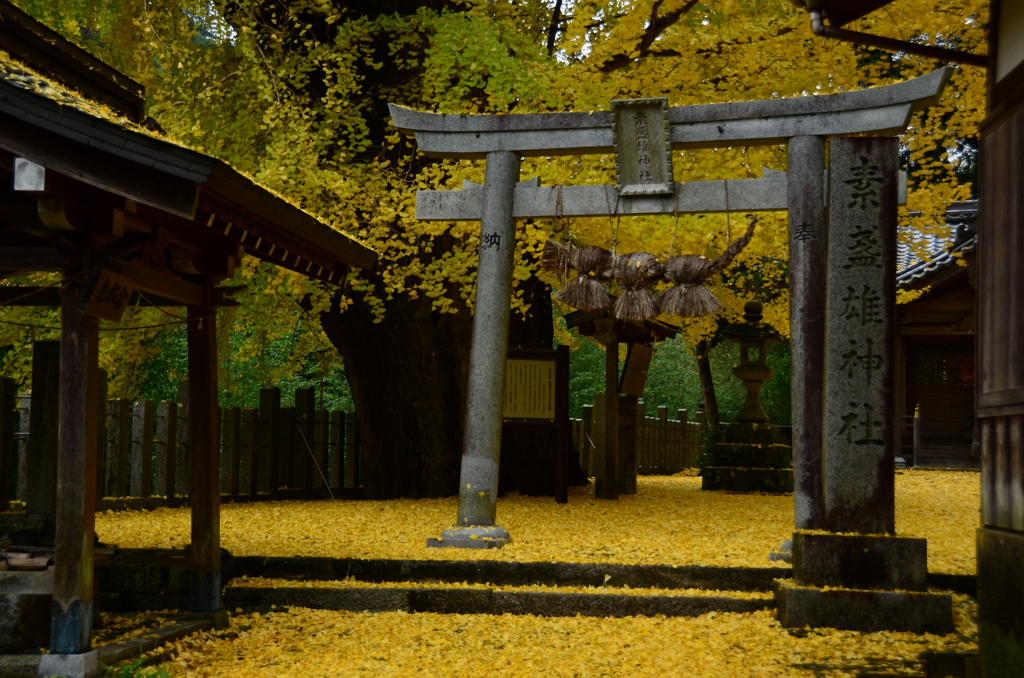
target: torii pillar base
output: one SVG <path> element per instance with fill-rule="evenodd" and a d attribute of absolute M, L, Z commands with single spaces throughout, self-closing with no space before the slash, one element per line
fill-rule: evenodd
<path fill-rule="evenodd" d="M 480 549 L 501 548 L 506 544 L 511 542 L 511 538 L 507 530 L 498 526 L 453 526 L 443 531 L 440 539 L 427 538 L 427 547 L 434 548 L 473 548 Z"/>

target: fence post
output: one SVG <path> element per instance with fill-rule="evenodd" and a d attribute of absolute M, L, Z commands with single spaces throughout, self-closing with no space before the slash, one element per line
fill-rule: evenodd
<path fill-rule="evenodd" d="M 16 499 L 25 502 L 28 492 L 27 486 L 28 472 L 28 442 L 30 434 L 31 406 L 31 395 L 27 394 L 17 395 L 18 409 L 18 415 L 17 478 Z"/>
<path fill-rule="evenodd" d="M 0 378 L 0 511 L 8 510 L 14 478 L 13 474 L 15 413 L 16 382 L 10 378 Z"/>
<path fill-rule="evenodd" d="M 637 402 L 635 419 L 636 423 L 636 462 L 638 474 L 649 474 L 649 464 L 648 443 L 647 438 L 649 434 L 649 428 L 646 416 L 646 403 L 642 399 Z"/>
<path fill-rule="evenodd" d="M 593 405 L 583 405 L 581 414 L 582 422 L 581 428 L 582 428 L 581 442 L 582 448 L 581 466 L 584 473 L 588 478 L 593 476 L 593 428 L 592 424 L 593 420 Z"/>
<path fill-rule="evenodd" d="M 239 493 L 240 441 L 240 428 L 241 424 L 240 411 L 238 407 L 229 406 L 222 409 L 222 427 L 221 436 L 220 491 L 221 495 L 228 494 L 236 498 Z"/>
<path fill-rule="evenodd" d="M 279 487 L 286 488 L 290 490 L 296 489 L 298 484 L 296 480 L 297 476 L 298 464 L 297 456 L 300 451 L 300 442 L 297 427 L 297 414 L 294 407 L 282 407 L 280 412 L 281 448 L 284 459 L 279 480 Z"/>
<path fill-rule="evenodd" d="M 659 473 L 664 474 L 669 473 L 668 469 L 669 465 L 668 461 L 668 423 L 667 406 L 657 406 L 658 429 L 659 433 L 658 447 Z"/>
<path fill-rule="evenodd" d="M 913 448 L 912 453 L 911 466 L 917 466 L 917 462 L 920 457 L 922 448 L 922 423 L 920 411 L 920 404 L 916 404 L 913 422 Z"/>
<path fill-rule="evenodd" d="M 344 448 L 345 470 L 344 478 L 345 488 L 358 488 L 358 474 L 360 465 L 358 460 L 357 429 L 355 413 L 344 413 L 343 421 L 345 434 L 344 437 Z"/>
<path fill-rule="evenodd" d="M 329 487 L 329 451 L 330 433 L 329 428 L 330 420 L 328 411 L 319 409 L 315 411 L 314 421 L 313 449 L 316 468 L 313 468 L 312 489 L 324 489 Z"/>
<path fill-rule="evenodd" d="M 329 467 L 330 471 L 329 476 L 331 489 L 340 489 L 344 487 L 344 411 L 334 411 L 329 413 L 330 426 L 329 435 Z"/>
<path fill-rule="evenodd" d="M 168 506 L 174 506 L 177 447 L 177 415 L 178 403 L 170 401 L 162 401 L 157 404 L 156 425 L 156 477 L 155 494 L 166 497 Z"/>
<path fill-rule="evenodd" d="M 317 473 L 313 462 L 315 455 L 314 449 L 315 427 L 315 389 L 311 387 L 298 387 L 295 392 L 295 405 L 296 427 L 294 432 L 295 446 L 292 452 L 296 459 L 296 474 L 294 478 L 295 486 L 304 490 L 311 490 L 313 486 L 313 480 Z"/>
<path fill-rule="evenodd" d="M 255 500 L 258 494 L 258 477 L 259 471 L 258 466 L 259 456 L 256 450 L 256 434 L 258 410 L 251 408 L 244 408 L 240 413 L 239 436 L 239 492 L 250 496 L 250 500 Z"/>
<path fill-rule="evenodd" d="M 276 387 L 261 387 L 258 420 L 260 463 L 260 490 L 276 495 L 280 486 L 281 464 L 281 400 L 280 389 Z"/>
<path fill-rule="evenodd" d="M 108 402 L 108 374 L 105 369 L 97 368 L 97 401 L 100 405 L 96 408 L 98 421 L 96 431 L 97 436 L 96 473 L 96 498 L 101 499 L 104 495 L 107 429 L 107 408 L 104 404 Z"/>
<path fill-rule="evenodd" d="M 133 404 L 130 470 L 131 468 L 130 496 L 147 497 L 152 496 L 152 454 L 153 432 L 153 404 L 151 400 L 138 400 Z"/>
<path fill-rule="evenodd" d="M 109 400 L 106 475 L 106 497 L 121 497 L 128 496 L 128 473 L 129 453 L 131 445 L 131 402 L 126 399 Z"/>
<path fill-rule="evenodd" d="M 177 433 L 177 445 L 175 451 L 175 467 L 174 486 L 176 495 L 186 497 L 191 496 L 191 462 L 189 424 L 190 412 L 189 379 L 184 379 L 179 385 L 176 429 Z"/>

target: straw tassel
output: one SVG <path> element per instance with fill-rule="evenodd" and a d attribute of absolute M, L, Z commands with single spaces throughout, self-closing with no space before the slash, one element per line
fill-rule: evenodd
<path fill-rule="evenodd" d="M 567 258 L 568 267 L 577 271 L 578 275 L 562 288 L 556 295 L 557 299 L 573 308 L 585 311 L 605 310 L 611 306 L 611 299 L 598 278 L 605 276 L 611 267 L 613 256 L 608 250 L 595 246 L 586 246 L 579 249 L 570 249 Z"/>
<path fill-rule="evenodd" d="M 648 287 L 663 276 L 663 265 L 654 255 L 644 252 L 636 252 L 617 257 L 614 263 L 614 277 L 622 283 L 624 289 L 622 294 L 615 304 L 614 313 L 618 319 L 640 322 L 656 317 L 659 313 L 658 306 Z"/>

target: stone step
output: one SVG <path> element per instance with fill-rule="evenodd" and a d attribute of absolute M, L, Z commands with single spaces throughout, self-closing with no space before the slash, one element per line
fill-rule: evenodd
<path fill-rule="evenodd" d="M 390 586 L 360 586 L 337 582 L 335 586 L 318 581 L 315 586 L 306 584 L 265 586 L 229 585 L 224 590 L 224 606 L 230 608 L 305 607 L 315 609 L 361 611 L 398 611 L 445 614 L 515 614 L 557 617 L 586 616 L 590 617 L 665 616 L 698 616 L 711 612 L 748 612 L 774 608 L 773 598 L 764 595 L 739 597 L 723 591 L 708 591 L 695 595 L 663 595 L 616 593 L 599 593 L 479 588 L 467 588 L 455 586 L 403 586 L 400 582 Z"/>
<path fill-rule="evenodd" d="M 702 478 L 702 490 L 709 491 L 726 491 L 742 493 L 793 493 L 793 469 L 722 467 L 704 467 L 701 472 Z"/>

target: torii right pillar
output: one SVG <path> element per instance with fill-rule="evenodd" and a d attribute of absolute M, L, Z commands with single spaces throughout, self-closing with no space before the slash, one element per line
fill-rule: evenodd
<path fill-rule="evenodd" d="M 790 302 L 802 313 L 824 312 L 824 384 L 822 415 L 803 403 L 802 431 L 795 431 L 794 444 L 802 433 L 821 431 L 819 439 L 803 442 L 804 458 L 796 457 L 798 479 L 805 464 L 803 480 L 796 485 L 797 522 L 793 542 L 793 581 L 776 586 L 778 617 L 786 627 L 827 627 L 864 631 L 896 630 L 942 634 L 953 631 L 951 595 L 927 593 L 927 540 L 895 537 L 894 465 L 895 261 L 898 184 L 898 138 L 835 137 L 831 142 L 828 196 L 828 222 L 824 248 L 825 291 L 824 305 L 801 298 Z M 811 387 L 821 390 L 813 369 L 800 372 Z M 808 285 L 795 286 L 794 295 L 807 294 Z M 798 335 L 806 342 L 815 342 L 814 332 Z M 821 236 L 825 233 L 808 231 L 802 237 Z M 794 345 L 794 357 L 805 353 Z M 790 227 L 800 231 L 804 221 Z"/>

